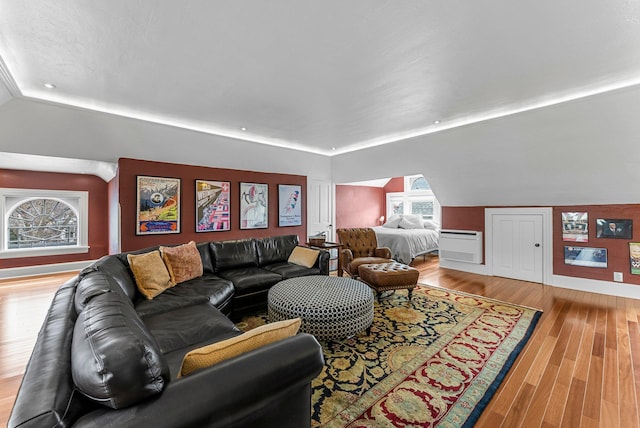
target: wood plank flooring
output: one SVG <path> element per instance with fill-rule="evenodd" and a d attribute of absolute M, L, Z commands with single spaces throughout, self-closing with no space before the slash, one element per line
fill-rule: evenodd
<path fill-rule="evenodd" d="M 477 423 L 478 427 L 622 427 L 640 427 L 640 301 L 582 292 L 497 277 L 488 277 L 439 268 L 437 256 L 427 256 L 413 263 L 420 272 L 420 282 L 432 285 L 493 298 L 544 310 L 535 332 Z M 28 358 L 54 292 L 72 273 L 23 279 L 0 281 L 0 426 L 6 424 Z"/>

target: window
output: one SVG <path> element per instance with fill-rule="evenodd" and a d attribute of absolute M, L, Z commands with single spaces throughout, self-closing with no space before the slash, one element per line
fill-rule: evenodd
<path fill-rule="evenodd" d="M 88 192 L 58 191 L 23 189 L 0 189 L 0 204 L 2 216 L 2 238 L 0 244 L 0 258 L 10 258 L 80 253 L 86 253 L 88 249 L 87 225 L 88 207 Z"/>
<path fill-rule="evenodd" d="M 417 176 L 409 176 L 405 177 L 404 192 L 390 193 L 387 194 L 387 216 L 398 214 L 417 214 L 421 215 L 423 219 L 440 222 L 440 206 L 427 181 L 421 174 Z"/>

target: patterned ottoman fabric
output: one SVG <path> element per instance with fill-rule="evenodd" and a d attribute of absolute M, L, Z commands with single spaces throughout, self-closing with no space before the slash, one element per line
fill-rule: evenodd
<path fill-rule="evenodd" d="M 303 319 L 300 331 L 314 335 L 319 339 L 334 339 L 350 337 L 361 331 L 370 329 L 373 319 L 373 310 L 374 300 L 372 291 L 367 285 L 359 281 L 344 277 L 322 276 L 318 275 L 287 279 L 276 284 L 268 291 L 268 314 L 270 322 L 299 317 Z"/>

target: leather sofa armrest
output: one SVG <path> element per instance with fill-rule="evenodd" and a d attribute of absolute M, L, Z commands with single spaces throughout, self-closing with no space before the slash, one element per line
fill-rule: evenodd
<path fill-rule="evenodd" d="M 374 250 L 374 256 L 379 257 L 391 259 L 392 255 L 391 250 L 387 247 L 379 247 Z"/>
<path fill-rule="evenodd" d="M 295 428 L 310 426 L 311 410 L 311 382 L 322 370 L 324 363 L 321 347 L 313 336 L 303 333 L 263 347 L 205 369 L 200 370 L 180 379 L 172 381 L 157 398 L 152 398 L 137 405 L 120 410 L 100 409 L 83 416 L 73 428 L 114 426 L 123 427 L 157 426 L 170 427 L 190 426 L 209 427 L 248 426 Z"/>
<path fill-rule="evenodd" d="M 354 258 L 353 253 L 350 249 L 346 248 L 341 250 L 340 258 L 341 257 L 342 258 L 341 263 L 343 270 L 351 276 L 352 275 L 351 270 L 351 264 Z"/>
<path fill-rule="evenodd" d="M 315 267 L 318 267 L 321 275 L 329 275 L 329 265 L 330 255 L 329 251 L 324 250 L 320 250 L 320 251 Z"/>

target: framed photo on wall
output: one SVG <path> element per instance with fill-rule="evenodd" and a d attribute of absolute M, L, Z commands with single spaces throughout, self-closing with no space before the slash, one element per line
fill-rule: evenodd
<path fill-rule="evenodd" d="M 630 273 L 636 275 L 640 275 L 640 242 L 630 242 L 629 244 L 630 268 Z"/>
<path fill-rule="evenodd" d="M 563 241 L 578 242 L 588 242 L 588 212 L 562 212 L 562 225 Z"/>
<path fill-rule="evenodd" d="M 228 231 L 231 227 L 230 214 L 230 182 L 221 181 L 196 180 L 196 232 Z"/>
<path fill-rule="evenodd" d="M 607 249 L 605 248 L 579 247 L 577 246 L 564 246 L 564 260 L 565 264 L 577 266 L 607 268 L 608 264 Z"/>
<path fill-rule="evenodd" d="M 596 219 L 596 238 L 601 238 L 632 239 L 632 225 L 633 221 L 629 219 Z"/>
<path fill-rule="evenodd" d="M 291 226 L 302 226 L 302 200 L 301 185 L 292 185 L 280 184 L 278 187 L 278 222 L 280 227 Z"/>
<path fill-rule="evenodd" d="M 176 233 L 180 233 L 180 179 L 176 178 L 170 178 L 143 176 L 137 176 L 137 181 L 136 185 L 137 193 L 136 226 L 136 235 L 142 235 Z"/>
<path fill-rule="evenodd" d="M 252 183 L 246 183 L 240 182 L 240 229 L 253 229 L 268 228 L 268 184 Z"/>

